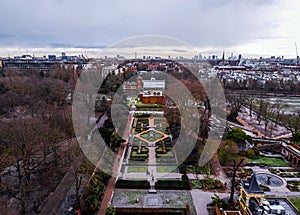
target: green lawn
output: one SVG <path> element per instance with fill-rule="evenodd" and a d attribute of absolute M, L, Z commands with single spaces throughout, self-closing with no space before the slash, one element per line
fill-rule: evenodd
<path fill-rule="evenodd" d="M 300 210 L 300 197 L 296 197 L 292 198 L 289 198 L 289 199 L 294 205 L 298 210 L 299 212 Z"/>
<path fill-rule="evenodd" d="M 133 166 L 129 166 L 127 171 L 128 173 L 137 172 L 146 172 L 148 168 L 146 167 L 141 167 Z"/>
<path fill-rule="evenodd" d="M 248 157 L 248 163 L 255 162 L 260 164 L 264 164 L 268 165 L 272 167 L 289 167 L 289 164 L 287 163 L 283 160 L 279 158 L 273 158 L 263 157 L 259 157 L 261 158 L 253 159 L 249 159 Z"/>
<path fill-rule="evenodd" d="M 177 172 L 177 167 L 165 166 L 158 166 L 157 168 L 157 172 L 167 172 L 165 173 L 173 172 Z"/>

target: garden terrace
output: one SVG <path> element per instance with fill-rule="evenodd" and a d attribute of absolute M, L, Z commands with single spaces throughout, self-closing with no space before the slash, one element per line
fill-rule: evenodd
<path fill-rule="evenodd" d="M 162 141 L 158 141 L 156 144 L 156 146 L 160 146 L 171 147 L 171 139 L 168 137 Z"/>
<path fill-rule="evenodd" d="M 162 118 L 154 118 L 154 125 L 156 130 L 163 132 L 167 134 L 169 134 L 169 127 L 167 122 L 166 119 Z"/>
<path fill-rule="evenodd" d="M 297 209 L 299 212 L 300 210 L 300 198 L 298 197 L 292 197 L 294 198 L 289 198 L 289 199 L 294 205 Z"/>
<path fill-rule="evenodd" d="M 283 168 L 269 168 L 269 171 L 272 173 L 284 178 L 300 178 L 300 171 L 299 173 L 296 169 L 290 168 L 291 169 Z"/>
<path fill-rule="evenodd" d="M 287 187 L 290 191 L 295 192 L 299 192 L 300 190 L 300 181 L 287 181 Z"/>
<path fill-rule="evenodd" d="M 112 204 L 117 209 L 117 213 L 124 214 L 155 214 L 186 214 L 186 205 L 189 205 L 190 214 L 196 214 L 196 210 L 194 206 L 192 197 L 190 192 L 183 191 L 179 190 L 174 190 L 170 191 L 166 190 L 158 190 L 155 195 L 148 193 L 148 190 L 116 189 L 113 196 L 112 200 Z"/>
<path fill-rule="evenodd" d="M 208 190 L 216 190 L 214 189 L 220 190 L 224 190 L 225 188 L 224 184 L 219 180 L 217 180 L 210 178 L 206 178 L 204 179 L 200 179 L 202 180 L 197 179 L 192 181 L 191 184 L 192 188 Z"/>
<path fill-rule="evenodd" d="M 133 146 L 131 150 L 130 160 L 137 161 L 146 161 L 148 158 L 148 153 L 149 151 L 147 147 L 143 146 L 139 147 L 135 146 Z"/>
<path fill-rule="evenodd" d="M 135 138 L 133 139 L 139 139 L 144 142 L 146 142 L 148 146 L 151 144 L 161 142 L 166 139 L 167 139 L 167 143 L 169 143 L 170 139 L 167 134 L 164 133 L 153 129 L 147 130 L 142 131 L 144 129 L 141 129 L 141 132 L 137 132 L 139 131 L 137 129 L 135 133 L 137 133 L 138 134 L 134 135 Z M 137 144 L 137 140 L 134 140 L 134 146 L 136 142 Z M 169 145 L 171 144 L 167 144 Z"/>
<path fill-rule="evenodd" d="M 261 157 L 253 159 L 248 158 L 248 165 L 266 165 L 272 167 L 289 167 L 289 164 L 282 159 L 280 158 Z"/>
<path fill-rule="evenodd" d="M 133 146 L 148 146 L 148 143 L 147 142 L 135 137 L 134 136 L 132 143 Z"/>
<path fill-rule="evenodd" d="M 164 134 L 161 134 L 161 133 L 154 130 L 149 130 L 144 132 L 143 132 L 139 134 L 139 138 L 140 137 L 149 141 L 154 142 L 163 137 L 164 137 Z"/>
<path fill-rule="evenodd" d="M 139 133 L 149 129 L 149 119 L 147 118 L 138 118 L 137 120 L 136 118 L 135 125 L 135 130 L 134 128 L 135 133 Z"/>
<path fill-rule="evenodd" d="M 136 172 L 145 172 L 149 169 L 148 168 L 147 166 L 128 166 L 127 172 L 129 173 Z"/>
<path fill-rule="evenodd" d="M 157 171 L 157 172 L 161 173 L 165 172 L 169 172 L 176 173 L 178 172 L 178 170 L 177 166 L 158 166 L 156 167 Z"/>
<path fill-rule="evenodd" d="M 156 160 L 158 164 L 164 164 L 162 163 L 171 164 L 176 164 L 177 162 L 175 157 L 172 151 L 170 150 L 165 152 L 163 150 L 162 153 L 158 153 L 158 151 L 156 151 Z M 160 150 L 162 148 L 160 147 L 156 149 Z"/>

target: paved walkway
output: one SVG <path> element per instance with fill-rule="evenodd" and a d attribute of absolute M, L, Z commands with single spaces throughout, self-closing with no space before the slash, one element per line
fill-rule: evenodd
<path fill-rule="evenodd" d="M 151 115 L 149 118 L 149 127 L 154 127 L 154 117 Z"/>
<path fill-rule="evenodd" d="M 113 167 L 113 175 L 109 180 L 103 199 L 101 203 L 100 209 L 98 213 L 96 214 L 100 215 L 104 215 L 106 214 L 106 210 L 110 203 L 114 190 L 116 182 L 118 178 L 119 171 L 122 164 L 122 159 L 125 151 L 124 148 L 119 148 L 117 157 L 115 160 Z M 128 115 L 128 121 L 124 132 L 123 139 L 124 137 L 127 141 L 128 140 L 130 133 L 130 128 L 132 120 L 133 115 L 132 113 Z"/>
<path fill-rule="evenodd" d="M 148 148 L 149 150 L 148 155 L 149 153 L 148 158 L 149 158 L 148 162 L 148 166 L 156 165 L 156 154 L 155 150 L 156 148 L 155 146 L 151 146 L 152 144 L 150 145 L 149 143 Z"/>
<path fill-rule="evenodd" d="M 210 161 L 210 164 L 212 167 L 214 171 L 214 178 L 220 180 L 224 185 L 225 183 L 227 184 L 226 188 L 229 189 L 230 187 L 231 186 L 227 186 L 231 184 L 230 178 L 228 178 L 221 165 L 218 158 L 217 154 L 216 153 Z"/>
<path fill-rule="evenodd" d="M 264 137 L 273 139 L 277 139 L 291 137 L 291 132 L 284 126 L 280 124 L 275 124 L 277 123 L 273 120 L 268 118 L 267 121 L 268 122 L 267 126 L 267 130 L 265 130 L 266 123 L 262 116 L 262 118 L 259 123 L 257 119 L 257 113 L 254 111 L 252 111 L 252 115 L 250 118 L 249 114 L 250 115 L 249 109 L 243 106 L 241 109 L 241 112 L 239 112 L 239 116 L 237 118 L 238 121 L 242 124 L 252 129 L 257 132 L 259 137 Z"/>
<path fill-rule="evenodd" d="M 174 173 L 160 172 L 156 172 L 156 174 L 154 176 L 157 178 L 166 178 L 181 179 L 182 175 L 181 173 Z M 139 178 L 143 179 L 148 177 L 146 173 L 142 172 L 135 172 L 131 173 L 126 173 L 123 175 L 123 179 L 128 179 Z M 206 176 L 203 174 L 199 174 L 196 176 L 196 174 L 195 174 L 189 173 L 191 174 L 187 174 L 187 175 L 190 180 L 196 180 L 198 175 L 198 180 L 199 179 L 204 179 Z"/>
<path fill-rule="evenodd" d="M 194 189 L 190 191 L 193 199 L 194 205 L 195 205 L 197 214 L 202 215 L 208 215 L 207 206 L 207 204 L 211 203 L 212 199 L 210 198 L 215 195 L 214 194 L 213 192 L 205 192 L 201 190 L 197 189 Z M 227 193 L 215 193 L 221 198 L 229 197 L 229 194 Z"/>
<path fill-rule="evenodd" d="M 246 127 L 250 130 L 257 133 L 257 136 L 261 138 L 265 137 L 265 135 L 258 130 L 243 119 L 239 117 L 236 118 L 238 122 L 242 124 L 242 125 Z"/>

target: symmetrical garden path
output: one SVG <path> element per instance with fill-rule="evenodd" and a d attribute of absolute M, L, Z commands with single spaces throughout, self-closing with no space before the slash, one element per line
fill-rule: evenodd
<path fill-rule="evenodd" d="M 154 127 L 154 120 L 153 116 L 150 116 L 149 119 L 149 127 Z"/>

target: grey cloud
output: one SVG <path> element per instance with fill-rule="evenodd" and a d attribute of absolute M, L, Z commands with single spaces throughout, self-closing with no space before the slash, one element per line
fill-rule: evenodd
<path fill-rule="evenodd" d="M 194 46 L 229 46 L 242 43 L 254 38 L 268 36 L 273 14 L 267 14 L 258 9 L 267 4 L 275 4 L 273 0 L 207 0 L 203 1 L 195 0 L 188 1 L 176 0 L 161 0 L 144 1 L 130 0 L 126 1 L 118 0 L 107 1 L 89 0 L 85 1 L 71 0 L 44 1 L 34 0 L 21 1 L 15 0 L 2 2 L 0 10 L 1 16 L 7 18 L 2 27 L 3 35 L 14 35 L 10 37 L 0 37 L 0 45 L 10 42 L 29 44 L 51 45 L 66 44 L 70 46 L 97 46 L 108 45 L 121 39 L 134 36 L 147 34 L 164 35 L 174 37 L 189 43 Z"/>

